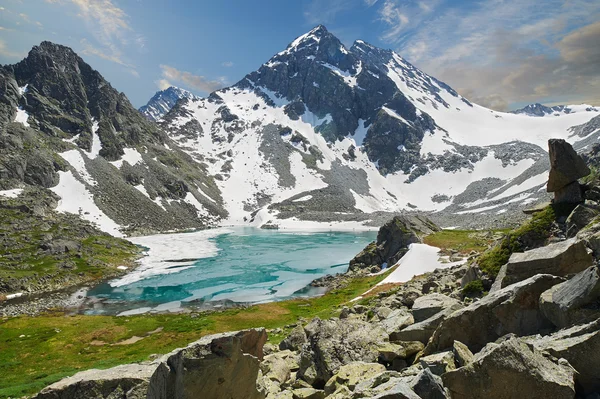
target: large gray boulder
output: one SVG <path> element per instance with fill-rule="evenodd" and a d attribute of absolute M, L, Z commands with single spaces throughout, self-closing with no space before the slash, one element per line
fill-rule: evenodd
<path fill-rule="evenodd" d="M 576 377 L 577 386 L 585 395 L 595 392 L 600 392 L 600 318 L 590 323 L 573 327 L 559 331 L 549 336 L 543 337 L 532 337 L 528 338 L 528 342 L 538 349 L 546 352 L 557 358 L 565 358 L 569 363 L 578 373 Z"/>
<path fill-rule="evenodd" d="M 457 306 L 462 304 L 458 300 L 439 293 L 435 293 L 431 294 L 425 295 L 416 299 L 411 310 L 413 316 L 416 323 L 423 321 L 448 308 Z"/>
<path fill-rule="evenodd" d="M 353 398 L 388 399 L 421 399 L 410 387 L 408 384 L 412 379 L 408 382 L 397 374 L 393 376 L 392 372 L 386 372 L 379 375 L 363 381 L 356 386 L 354 393 Z"/>
<path fill-rule="evenodd" d="M 376 362 L 379 355 L 378 348 L 388 340 L 388 335 L 381 327 L 356 319 L 351 318 L 342 320 L 336 319 L 322 320 L 315 317 L 305 328 L 308 340 L 301 350 L 301 361 L 297 376 L 315 387 L 322 387 L 343 365 L 358 361 L 367 362 Z"/>
<path fill-rule="evenodd" d="M 551 274 L 557 276 L 566 276 L 580 272 L 593 264 L 593 257 L 588 252 L 584 242 L 574 239 L 571 239 L 549 245 L 520 253 L 513 253 L 510 258 L 507 264 L 503 266 L 495 281 L 493 291 L 526 279 L 537 274 Z"/>
<path fill-rule="evenodd" d="M 399 331 L 392 333 L 389 337 L 392 342 L 400 341 L 420 341 L 425 345 L 438 327 L 443 321 L 456 311 L 464 307 L 461 303 L 457 303 L 430 317 L 429 318 L 418 323 L 415 323 Z"/>
<path fill-rule="evenodd" d="M 145 399 L 150 379 L 157 367 L 157 364 L 131 364 L 114 367 L 110 369 L 102 370 L 93 369 L 84 371 L 63 379 L 43 389 L 39 394 L 34 397 L 37 399 L 107 399 L 111 398 L 130 399 Z"/>
<path fill-rule="evenodd" d="M 573 236 L 580 230 L 586 226 L 594 220 L 600 214 L 600 210 L 595 206 L 588 205 L 584 204 L 579 204 L 571 213 L 568 217 L 566 221 L 569 236 Z"/>
<path fill-rule="evenodd" d="M 468 365 L 441 375 L 444 385 L 450 392 L 452 399 L 477 399 L 481 398 L 492 399 L 534 398 L 572 399 L 575 397 L 574 377 L 576 372 L 568 365 L 558 365 L 549 360 L 536 350 L 532 350 L 527 344 L 518 338 L 511 338 L 499 344 L 491 343 L 475 356 L 474 360 Z"/>
<path fill-rule="evenodd" d="M 407 308 L 403 307 L 393 311 L 384 319 L 379 322 L 379 324 L 390 336 L 396 333 L 410 325 L 414 324 L 414 318 L 411 312 Z"/>
<path fill-rule="evenodd" d="M 597 266 L 592 266 L 587 269 L 579 273 L 569 280 L 554 286 L 542 294 L 540 298 L 540 308 L 543 314 L 556 326 L 562 328 L 591 318 L 600 316 L 600 308 L 597 303 L 600 299 L 600 271 Z"/>
<path fill-rule="evenodd" d="M 267 335 L 264 329 L 252 329 L 243 331 L 218 334 L 204 337 L 182 349 L 178 349 L 163 357 L 156 371 L 151 377 L 148 392 L 147 399 L 194 399 L 200 396 L 204 399 L 228 399 L 232 398 L 249 399 L 263 399 L 265 395 L 264 391 L 258 389 L 257 381 L 260 369 L 259 365 L 263 355 L 263 347 L 267 339 Z"/>
<path fill-rule="evenodd" d="M 549 155 L 551 167 L 547 187 L 547 192 L 554 192 L 581 178 L 586 176 L 591 172 L 584 160 L 580 157 L 569 143 L 561 139 L 551 139 L 548 141 L 549 151 Z"/>
<path fill-rule="evenodd" d="M 542 274 L 530 278 L 497 291 L 470 305 L 453 313 L 439 325 L 425 349 L 425 353 L 429 354 L 452 347 L 455 340 L 462 342 L 475 353 L 489 343 L 508 333 L 513 333 L 520 336 L 535 334 L 543 330 L 551 328 L 552 324 L 545 318 L 538 308 L 540 295 L 553 286 L 564 280 L 552 275 Z"/>

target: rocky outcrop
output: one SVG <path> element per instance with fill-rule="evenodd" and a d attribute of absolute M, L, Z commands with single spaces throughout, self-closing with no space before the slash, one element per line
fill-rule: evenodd
<path fill-rule="evenodd" d="M 590 171 L 584 160 L 580 157 L 569 143 L 561 139 L 550 139 L 548 142 L 551 168 L 547 185 L 547 191 L 555 193 L 554 203 L 577 203 L 582 202 L 582 191 L 577 180 L 588 175 Z"/>
<path fill-rule="evenodd" d="M 425 217 L 421 216 L 396 216 L 390 221 L 383 225 L 379 230 L 376 241 L 370 244 L 354 258 L 350 261 L 349 272 L 375 272 L 383 268 L 394 265 L 408 250 L 408 246 L 413 243 L 418 243 L 423 236 L 439 230 L 439 227 Z"/>
<path fill-rule="evenodd" d="M 547 359 L 538 350 L 533 350 L 524 342 L 517 338 L 511 338 L 499 344 L 491 343 L 475 356 L 474 360 L 468 365 L 442 375 L 444 385 L 449 391 L 453 399 L 481 398 L 500 399 L 510 399 L 519 397 L 528 398 L 565 398 L 573 399 L 575 395 L 574 379 L 576 372 L 568 365 L 559 365 Z"/>
<path fill-rule="evenodd" d="M 301 364 L 297 376 L 316 388 L 322 388 L 325 384 L 339 369 L 343 365 L 354 361 L 373 362 L 377 361 L 379 353 L 377 347 L 387 340 L 388 336 L 384 330 L 378 327 L 357 319 L 333 320 L 322 320 L 316 317 L 305 328 L 308 340 L 301 350 Z"/>
<path fill-rule="evenodd" d="M 425 349 L 425 353 L 431 353 L 452 347 L 454 340 L 460 341 L 473 351 L 478 351 L 488 343 L 494 341 L 507 333 L 513 333 L 520 336 L 532 334 L 551 328 L 551 324 L 539 310 L 539 298 L 541 294 L 553 286 L 563 281 L 560 277 L 542 274 L 503 288 L 466 307 L 453 313 L 439 325 Z"/>
<path fill-rule="evenodd" d="M 156 364 L 130 364 L 116 367 L 104 370 L 89 370 L 78 373 L 73 376 L 64 379 L 43 389 L 34 399 L 106 399 L 111 398 L 134 399 L 145 399 L 148 389 L 150 379 L 156 368 Z"/>
<path fill-rule="evenodd" d="M 417 298 L 412 307 L 411 312 L 414 318 L 417 323 L 425 320 L 446 309 L 454 307 L 455 308 L 463 306 L 459 300 L 438 293 L 433 293 Z"/>
<path fill-rule="evenodd" d="M 200 391 L 205 398 L 223 399 L 236 398 L 261 399 L 265 397 L 265 393 L 259 390 L 257 383 L 260 367 L 260 361 L 263 357 L 263 347 L 267 339 L 267 335 L 264 329 L 254 329 L 236 332 L 213 335 L 202 338 L 183 349 L 178 349 L 169 354 L 164 356 L 150 380 L 147 399 L 194 399 Z"/>
<path fill-rule="evenodd" d="M 206 336 L 182 349 L 178 349 L 151 363 L 120 366 L 106 370 L 89 370 L 64 379 L 44 389 L 37 395 L 35 399 L 111 399 L 115 398 L 132 399 L 190 399 L 198 397 L 199 392 L 205 399 L 229 399 L 233 398 L 256 399 L 265 399 L 265 392 L 257 384 L 261 361 L 263 357 L 263 349 L 267 336 L 264 329 L 253 329 L 242 331 Z"/>
<path fill-rule="evenodd" d="M 597 319 L 591 323 L 575 326 L 544 337 L 532 337 L 527 340 L 529 344 L 534 346 L 538 350 L 543 351 L 558 359 L 566 359 L 569 363 L 578 373 L 575 377 L 578 390 L 585 395 L 600 391 L 600 375 L 598 371 L 600 368 L 600 320 Z"/>
<path fill-rule="evenodd" d="M 570 239 L 565 241 L 552 244 L 520 253 L 513 253 L 510 258 L 507 264 L 502 267 L 495 281 L 493 291 L 500 289 L 538 274 L 551 274 L 557 276 L 565 276 L 574 274 L 579 272 L 590 266 L 593 262 L 593 258 L 587 249 L 584 242 L 574 239 Z"/>
<path fill-rule="evenodd" d="M 592 266 L 587 269 L 579 273 L 569 280 L 554 286 L 542 294 L 540 298 L 540 308 L 543 314 L 556 326 L 561 328 L 596 317 L 600 317 L 600 272 L 597 266 Z"/>

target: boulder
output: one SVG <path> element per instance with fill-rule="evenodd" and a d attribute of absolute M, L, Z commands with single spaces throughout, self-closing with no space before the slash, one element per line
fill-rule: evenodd
<path fill-rule="evenodd" d="M 540 308 L 543 314 L 556 326 L 562 328 L 591 318 L 600 316 L 600 309 L 598 305 L 600 298 L 600 271 L 597 266 L 592 266 L 587 269 L 579 273 L 569 280 L 554 286 L 542 294 L 540 300 Z"/>
<path fill-rule="evenodd" d="M 420 399 L 418 395 L 411 389 L 407 382 L 396 373 L 392 372 L 386 372 L 364 381 L 357 385 L 355 389 L 353 398 L 390 399 Z"/>
<path fill-rule="evenodd" d="M 476 280 L 480 280 L 482 276 L 482 273 L 480 269 L 477 265 L 470 265 L 463 276 L 460 281 L 461 288 L 463 288 L 469 283 Z"/>
<path fill-rule="evenodd" d="M 358 383 L 382 373 L 386 370 L 383 365 L 376 363 L 353 362 L 340 367 L 338 371 L 325 385 L 324 391 L 327 396 L 339 390 L 343 386 L 347 387 L 350 391 L 353 391 Z"/>
<path fill-rule="evenodd" d="M 547 187 L 547 192 L 555 192 L 573 182 L 575 182 L 580 178 L 587 176 L 591 171 L 582 158 L 576 152 L 570 144 L 564 140 L 560 139 L 552 139 L 548 140 L 550 164 L 551 165 Z"/>
<path fill-rule="evenodd" d="M 572 235 L 577 232 L 590 223 L 600 214 L 600 210 L 593 206 L 583 204 L 579 204 L 570 214 L 566 221 L 568 231 Z"/>
<path fill-rule="evenodd" d="M 442 379 L 438 376 L 434 374 L 428 369 L 424 369 L 417 375 L 409 385 L 414 392 L 422 399 L 447 399 L 443 385 Z"/>
<path fill-rule="evenodd" d="M 455 362 L 457 367 L 462 367 L 468 364 L 473 361 L 474 356 L 467 346 L 459 341 L 455 340 L 453 344 L 452 350 L 454 357 Z"/>
<path fill-rule="evenodd" d="M 437 293 L 422 296 L 416 299 L 411 310 L 415 322 L 421 322 L 448 308 L 459 305 L 462 303 L 456 299 Z"/>
<path fill-rule="evenodd" d="M 426 355 L 452 347 L 455 340 L 462 342 L 474 351 L 478 351 L 488 343 L 494 341 L 505 334 L 512 333 L 520 336 L 534 334 L 552 327 L 551 323 L 545 318 L 538 308 L 539 298 L 542 293 L 563 280 L 556 276 L 542 274 L 530 278 L 497 291 L 470 305 L 453 313 L 442 322 L 434 333 L 424 351 Z"/>
<path fill-rule="evenodd" d="M 414 323 L 414 318 L 412 314 L 408 309 L 403 307 L 404 308 L 397 309 L 393 311 L 383 320 L 378 324 L 389 334 L 387 335 L 392 335 L 397 332 L 401 330 Z"/>
<path fill-rule="evenodd" d="M 456 304 L 446 309 L 423 321 L 411 325 L 396 333 L 390 334 L 390 341 L 419 341 L 425 344 L 427 343 L 434 332 L 443 321 L 456 311 L 464 307 L 460 304 Z"/>
<path fill-rule="evenodd" d="M 578 373 L 576 380 L 578 390 L 587 395 L 593 392 L 600 392 L 600 318 L 590 323 L 573 327 L 559 331 L 549 336 L 528 338 L 528 342 L 533 345 L 536 349 L 544 351 L 557 358 L 561 358 L 566 359 L 569 363 Z"/>
<path fill-rule="evenodd" d="M 356 319 L 347 319 L 341 320 L 337 319 L 323 320 L 315 317 L 305 328 L 308 341 L 302 348 L 300 367 L 296 375 L 316 388 L 322 388 L 325 384 L 343 365 L 358 361 L 367 362 L 376 362 L 379 355 L 378 348 L 388 340 L 388 335 L 381 327 Z"/>
<path fill-rule="evenodd" d="M 292 391 L 292 398 L 295 399 L 323 399 L 325 398 L 325 394 L 323 390 L 320 390 L 312 388 L 300 388 Z"/>
<path fill-rule="evenodd" d="M 286 338 L 280 342 L 279 347 L 280 350 L 287 350 L 296 351 L 300 350 L 303 344 L 307 342 L 306 334 L 302 326 L 299 325 L 294 328 Z"/>
<path fill-rule="evenodd" d="M 290 366 L 295 364 L 297 369 L 299 359 L 294 359 L 297 355 L 297 354 L 288 350 L 285 350 L 265 356 L 263 360 L 259 365 L 263 375 L 263 382 L 267 392 L 267 394 L 277 394 L 281 389 L 281 385 L 290 379 L 292 368 Z"/>
<path fill-rule="evenodd" d="M 37 399 L 99 399 L 112 398 L 135 399 L 145 399 L 150 379 L 158 366 L 155 364 L 131 364 L 129 365 L 124 365 L 104 370 L 99 370 L 93 369 L 77 373 L 74 376 L 65 378 L 43 389 L 39 394 L 34 397 Z"/>
<path fill-rule="evenodd" d="M 511 338 L 499 344 L 491 343 L 475 356 L 474 360 L 468 365 L 442 375 L 443 384 L 449 391 L 453 399 L 483 398 L 490 399 L 535 398 L 573 399 L 575 395 L 574 381 L 575 371 L 570 366 L 557 365 L 545 357 L 538 350 L 533 350 L 519 338 Z"/>
<path fill-rule="evenodd" d="M 583 202 L 583 195 L 581 185 L 576 181 L 571 183 L 564 187 L 559 189 L 554 193 L 553 204 L 577 204 Z"/>
<path fill-rule="evenodd" d="M 454 354 L 450 351 L 446 351 L 422 357 L 419 360 L 420 365 L 425 369 L 429 369 L 432 373 L 439 376 L 446 372 L 451 371 L 456 369 L 456 365 L 454 359 Z"/>
<path fill-rule="evenodd" d="M 503 266 L 495 281 L 493 291 L 526 279 L 538 274 L 549 274 L 557 276 L 566 276 L 580 272 L 593 264 L 593 257 L 588 252 L 584 242 L 573 238 L 524 252 L 520 253 L 512 253 L 507 264 Z"/>
<path fill-rule="evenodd" d="M 157 369 L 150 380 L 147 399 L 189 399 L 198 397 L 200 392 L 205 399 L 228 399 L 232 398 L 261 399 L 265 397 L 265 393 L 258 389 L 257 382 L 260 369 L 259 364 L 263 356 L 262 348 L 268 338 L 264 329 L 251 329 L 242 331 L 219 334 L 204 337 L 182 349 L 178 349 L 163 357 Z"/>

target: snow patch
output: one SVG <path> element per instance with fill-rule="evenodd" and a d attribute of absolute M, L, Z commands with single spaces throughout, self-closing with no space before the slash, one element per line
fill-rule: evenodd
<path fill-rule="evenodd" d="M 9 198 L 16 198 L 22 194 L 23 190 L 24 189 L 18 188 L 17 189 L 3 190 L 0 191 L 0 196 L 6 197 Z"/>
<path fill-rule="evenodd" d="M 28 122 L 29 115 L 22 107 L 18 107 L 15 119 L 15 123 L 16 122 L 23 124 L 26 127 L 30 127 L 30 125 Z"/>

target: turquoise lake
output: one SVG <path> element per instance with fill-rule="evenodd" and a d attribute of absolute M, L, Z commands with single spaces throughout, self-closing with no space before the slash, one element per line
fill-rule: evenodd
<path fill-rule="evenodd" d="M 318 295 L 323 291 L 308 287 L 311 281 L 325 275 L 345 272 L 351 259 L 376 237 L 376 231 L 330 232 L 320 232 L 264 230 L 255 228 L 226 228 L 208 232 L 143 237 L 133 241 L 150 249 L 146 264 L 122 279 L 95 287 L 86 294 L 93 305 L 85 312 L 92 314 L 131 314 L 156 311 L 172 311 L 188 306 L 208 307 L 236 303 L 256 303 L 282 300 L 300 296 Z"/>

